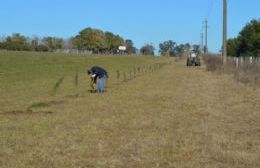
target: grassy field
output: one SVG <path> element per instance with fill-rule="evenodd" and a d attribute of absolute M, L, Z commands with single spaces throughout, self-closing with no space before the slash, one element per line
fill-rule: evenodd
<path fill-rule="evenodd" d="M 67 56 L 56 54 L 47 54 L 0 52 L 0 77 L 1 87 L 0 114 L 0 167 L 7 168 L 17 167 L 21 168 L 40 167 L 44 168 L 49 167 L 94 167 L 152 167 L 175 168 L 194 167 L 227 168 L 231 167 L 242 168 L 260 167 L 260 89 L 248 87 L 238 83 L 229 75 L 218 75 L 206 72 L 205 67 L 197 68 L 185 68 L 185 61 L 174 61 L 165 59 L 148 57 L 79 56 Z M 85 68 L 93 65 L 102 65 L 110 72 L 110 78 L 107 85 L 107 92 L 102 95 L 88 93 L 88 79 L 85 73 Z M 143 70 L 130 80 L 123 82 L 123 71 L 130 78 L 129 72 L 133 71 L 134 67 L 143 67 Z M 50 95 L 54 85 L 62 76 L 66 78 L 54 97 Z M 77 70 L 79 78 L 79 86 L 75 89 L 74 78 Z M 121 72 L 121 78 L 117 80 L 116 70 Z M 153 68 L 159 63 L 164 66 L 160 68 Z M 31 106 L 33 111 L 26 111 Z M 79 92 L 79 97 L 75 96 Z"/>
<path fill-rule="evenodd" d="M 133 78 L 134 74 L 134 70 L 138 67 L 142 68 L 139 73 L 139 75 L 144 74 L 144 71 L 148 71 L 150 66 L 154 66 L 155 64 L 164 62 L 164 60 L 148 57 L 137 57 L 89 56 L 68 55 L 60 54 L 24 52 L 0 52 L 0 76 L 1 90 L 0 94 L 5 98 L 0 100 L 0 111 L 8 111 L 24 109 L 34 103 L 39 101 L 53 99 L 50 96 L 56 83 L 60 78 L 64 77 L 64 81 L 57 92 L 56 97 L 72 96 L 78 93 L 87 94 L 87 90 L 89 89 L 89 80 L 86 71 L 86 69 L 94 65 L 99 65 L 105 67 L 109 72 L 110 78 L 108 86 L 109 87 L 123 80 L 123 76 L 125 72 L 126 80 L 130 79 L 130 71 Z M 78 88 L 75 87 L 75 78 L 77 72 L 78 74 Z M 117 71 L 120 71 L 120 78 L 117 82 Z"/>

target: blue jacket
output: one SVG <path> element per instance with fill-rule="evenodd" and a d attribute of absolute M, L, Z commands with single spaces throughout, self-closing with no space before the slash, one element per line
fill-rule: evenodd
<path fill-rule="evenodd" d="M 92 75 L 96 75 L 94 79 L 95 83 L 97 78 L 101 78 L 105 77 L 108 78 L 108 74 L 106 70 L 102 68 L 97 66 L 93 66 L 90 70 Z"/>

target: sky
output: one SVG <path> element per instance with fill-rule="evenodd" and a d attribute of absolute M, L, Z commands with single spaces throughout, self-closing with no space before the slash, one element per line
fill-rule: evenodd
<path fill-rule="evenodd" d="M 222 10 L 223 0 L 0 0 L 0 36 L 4 37 L 13 33 L 20 33 L 26 36 L 55 36 L 65 38 L 69 38 L 76 35 L 81 30 L 87 27 L 97 28 L 105 31 L 109 31 L 119 35 L 126 39 L 131 39 L 137 48 L 141 47 L 145 44 L 152 44 L 158 49 L 159 43 L 168 40 L 173 40 L 179 44 L 182 43 L 201 44 L 201 39 L 200 37 L 203 30 L 203 20 L 208 19 L 209 28 L 208 31 L 208 47 L 211 52 L 219 52 L 222 42 Z M 228 0 L 228 38 L 236 37 L 245 24 L 251 20 L 260 18 L 260 0 Z"/>

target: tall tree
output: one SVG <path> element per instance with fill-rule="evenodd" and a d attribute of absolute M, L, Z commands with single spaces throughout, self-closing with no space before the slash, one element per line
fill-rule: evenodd
<path fill-rule="evenodd" d="M 79 35 L 76 36 L 73 41 L 74 41 L 73 43 L 75 48 L 81 50 L 87 50 L 92 51 L 95 53 L 97 53 L 104 49 L 105 47 L 104 33 L 101 30 L 97 29 L 87 28 L 79 32 Z"/>
<path fill-rule="evenodd" d="M 132 40 L 128 39 L 126 40 L 125 41 L 126 49 L 126 53 L 129 54 L 136 54 L 137 50 L 134 46 L 134 44 Z"/>
<path fill-rule="evenodd" d="M 231 38 L 233 39 L 228 39 L 227 44 L 227 54 L 230 56 L 237 56 L 239 55 L 238 51 L 239 47 L 239 40 L 236 38 Z"/>
<path fill-rule="evenodd" d="M 260 19 L 256 20 L 254 19 L 243 28 L 239 34 L 239 35 L 237 38 L 229 39 L 227 45 L 228 55 L 235 56 L 251 56 L 260 57 Z"/>
<path fill-rule="evenodd" d="M 193 51 L 198 54 L 200 54 L 200 45 L 194 44 L 193 46 L 192 44 Z"/>
<path fill-rule="evenodd" d="M 159 48 L 160 48 L 159 52 L 160 52 L 162 56 L 172 56 L 170 57 L 179 56 L 183 56 L 184 52 L 190 49 L 191 47 L 192 46 L 188 43 L 184 44 L 179 44 L 179 45 L 175 42 L 171 41 L 173 40 L 169 40 L 159 44 Z M 198 45 L 193 45 L 193 48 L 194 46 L 197 50 Z"/>
<path fill-rule="evenodd" d="M 80 50 L 88 50 L 93 52 L 94 53 L 116 53 L 120 45 L 125 45 L 124 39 L 118 35 L 116 35 L 111 32 L 102 32 L 104 31 L 98 29 L 94 29 L 89 27 L 79 32 L 79 34 L 72 39 L 73 48 Z"/>
<path fill-rule="evenodd" d="M 239 47 L 238 51 L 240 55 L 245 56 L 260 56 L 260 19 L 258 20 L 253 20 L 243 28 L 243 29 L 239 34 L 239 35 L 238 39 L 240 44 Z"/>
<path fill-rule="evenodd" d="M 78 35 L 73 38 L 72 39 L 72 48 L 79 50 L 83 50 L 87 48 L 85 46 L 84 48 L 83 40 L 80 35 Z"/>
<path fill-rule="evenodd" d="M 149 55 L 154 56 L 155 52 L 154 54 L 155 48 L 153 45 L 147 44 L 143 46 L 140 50 L 141 54 L 145 55 Z"/>
<path fill-rule="evenodd" d="M 114 35 L 114 34 L 110 32 L 106 32 L 105 35 L 105 50 L 110 52 L 111 53 L 116 53 L 116 52 L 118 48 L 118 46 L 123 45 L 124 43 L 124 39 L 122 38 L 118 35 Z"/>
<path fill-rule="evenodd" d="M 5 42 L 2 43 L 3 48 L 9 50 L 23 51 L 23 50 L 27 51 L 30 50 L 30 46 L 26 37 L 19 34 L 20 33 L 16 33 L 11 36 L 8 36 L 5 41 Z"/>
<path fill-rule="evenodd" d="M 176 45 L 171 55 L 172 56 L 182 56 L 185 50 L 185 45 L 183 44 L 179 44 L 181 45 Z"/>
<path fill-rule="evenodd" d="M 176 43 L 171 40 L 167 41 L 164 42 L 159 44 L 159 49 L 160 47 L 159 53 L 160 51 L 161 55 L 165 56 L 168 55 L 173 56 L 174 54 L 174 49 L 176 45 Z"/>

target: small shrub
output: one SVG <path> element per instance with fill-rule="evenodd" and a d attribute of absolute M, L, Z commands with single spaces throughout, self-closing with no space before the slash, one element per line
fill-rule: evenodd
<path fill-rule="evenodd" d="M 208 71 L 212 71 L 212 72 L 214 71 L 221 70 L 223 66 L 221 58 L 216 56 L 212 56 L 206 55 L 208 56 L 203 56 L 204 62 L 206 65 L 207 72 Z"/>

